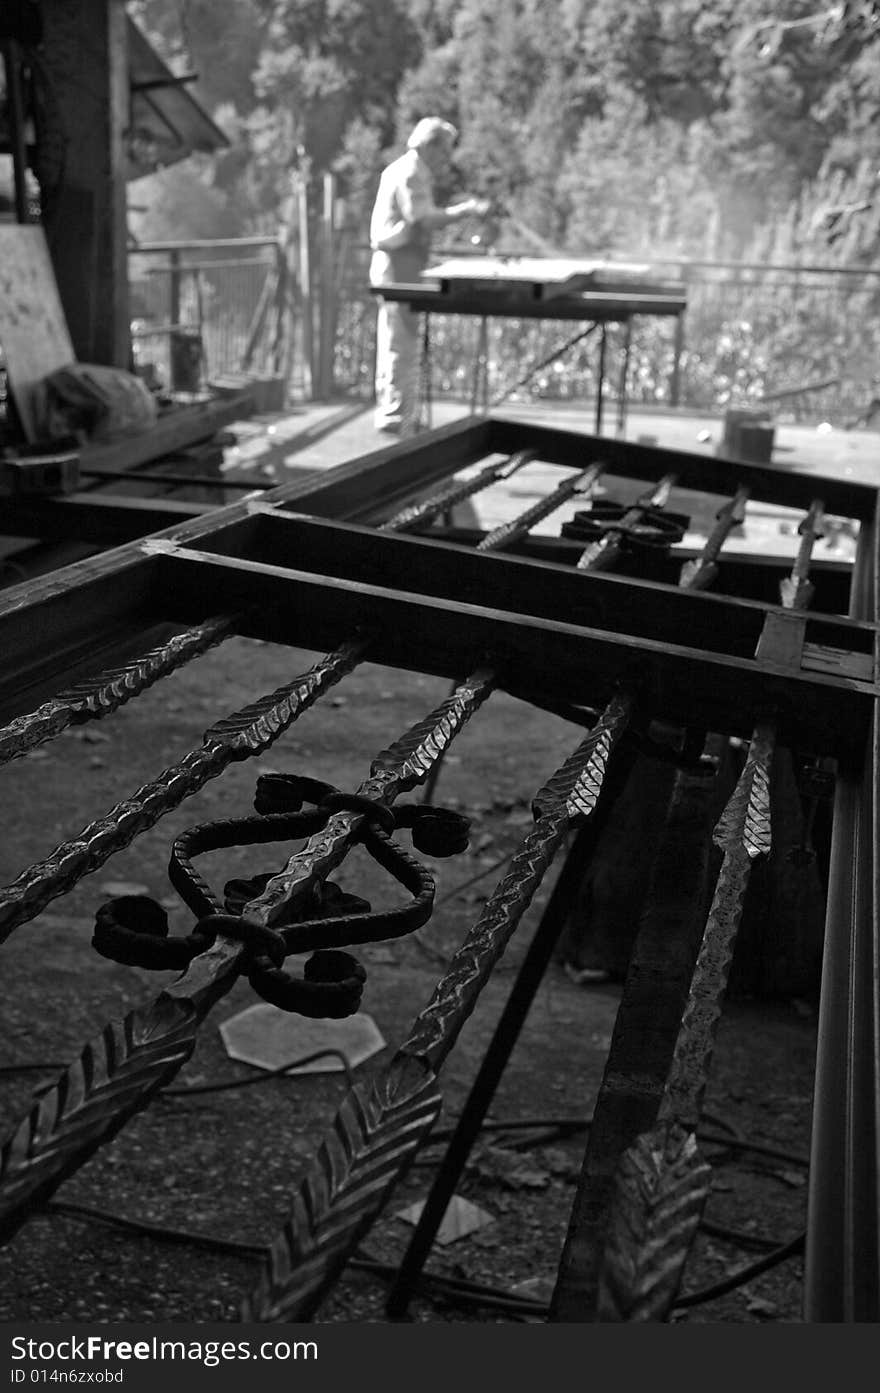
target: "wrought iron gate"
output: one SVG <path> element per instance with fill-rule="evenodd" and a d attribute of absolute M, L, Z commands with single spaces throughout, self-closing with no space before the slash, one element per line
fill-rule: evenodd
<path fill-rule="evenodd" d="M 877 491 L 875 487 L 482 417 L 185 521 L 0 595 L 0 638 L 7 661 L 0 688 L 0 759 L 13 759 L 79 722 L 106 717 L 192 657 L 235 633 L 325 653 L 309 670 L 209 725 L 201 745 L 127 796 L 0 891 L 0 934 L 4 939 L 232 763 L 257 755 L 364 660 L 452 679 L 451 694 L 376 756 L 353 793 L 282 775 L 260 780 L 255 815 L 199 826 L 173 843 L 170 876 L 196 923 L 188 936 L 169 936 L 161 906 L 126 896 L 98 911 L 94 946 L 118 961 L 179 971 L 173 983 L 118 1022 L 104 1024 L 7 1137 L 0 1167 L 0 1216 L 6 1237 L 162 1089 L 190 1057 L 201 1023 L 243 974 L 262 998 L 309 1016 L 342 1016 L 358 1008 L 364 977 L 355 946 L 409 932 L 432 914 L 433 878 L 395 839 L 407 827 L 417 852 L 439 856 L 462 844 L 463 819 L 399 797 L 427 783 L 466 722 L 490 720 L 492 691 L 505 690 L 582 726 L 568 758 L 533 795 L 534 824 L 387 1066 L 353 1087 L 300 1179 L 262 1280 L 243 1302 L 244 1317 L 265 1322 L 310 1319 L 427 1137 L 440 1109 L 442 1066 L 544 876 L 576 830 L 558 885 L 580 874 L 639 751 L 651 751 L 676 769 L 666 825 L 702 799 L 730 736 L 748 751 L 734 791 L 711 835 L 722 859 L 709 911 L 692 937 L 693 904 L 679 901 L 680 939 L 661 945 L 640 934 L 632 958 L 659 966 L 658 1013 L 681 990 L 685 1010 L 634 1054 L 624 1024 L 634 1002 L 625 987 L 552 1304 L 551 1320 L 665 1320 L 673 1304 L 712 1174 L 695 1136 L 750 870 L 771 846 L 769 775 L 777 751 L 788 750 L 835 799 L 811 1170 L 805 1312 L 814 1321 L 878 1318 L 876 893 Z M 393 1290 L 389 1310 L 400 1312 L 559 929 L 560 904 L 549 906 L 512 996 L 506 1026 L 490 1049 L 441 1179 Z M 558 485 L 511 522 L 488 532 L 455 524 L 455 507 L 535 458 L 558 469 Z M 748 562 L 724 550 L 748 498 L 801 510 L 799 551 L 791 564 Z M 384 915 L 329 893 L 326 879 L 357 843 L 408 891 L 406 906 Z M 284 869 L 219 896 L 193 860 L 212 849 L 272 842 L 286 847 Z M 687 521 L 667 507 L 678 489 L 719 495 L 718 517 L 704 548 L 685 563 L 671 549 Z M 825 513 L 858 521 L 859 541 L 853 572 L 811 563 Z M 557 537 L 532 529 L 570 498 L 584 505 Z M 284 970 L 286 956 L 311 952 L 303 978 Z M 602 479 L 626 495 L 616 506 L 594 495 Z M 652 889 L 669 914 L 682 887 Z M 65 502 L 28 503 L 56 520 Z"/>

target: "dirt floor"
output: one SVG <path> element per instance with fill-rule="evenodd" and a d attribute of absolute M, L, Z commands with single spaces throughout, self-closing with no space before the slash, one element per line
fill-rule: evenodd
<path fill-rule="evenodd" d="M 345 1094 L 342 1073 L 276 1078 L 227 1057 L 218 1026 L 256 1001 L 241 979 L 204 1023 L 199 1046 L 174 1086 L 260 1080 L 259 1085 L 183 1098 L 162 1094 L 56 1192 L 58 1201 L 107 1211 L 137 1227 L 125 1230 L 87 1213 L 36 1212 L 0 1253 L 0 1320 L 118 1322 L 234 1321 L 259 1275 L 259 1252 L 286 1220 L 292 1187 Z M 232 767 L 13 934 L 5 948 L 3 1111 L 5 1131 L 26 1111 L 32 1096 L 102 1025 L 145 1003 L 173 976 L 108 963 L 89 947 L 95 910 L 112 895 L 146 892 L 166 905 L 174 932 L 187 933 L 192 922 L 166 878 L 171 839 L 193 823 L 248 813 L 259 772 L 298 771 L 351 791 L 366 777 L 370 759 L 448 693 L 445 681 L 363 665 L 306 715 L 262 757 Z M 479 1231 L 433 1250 L 428 1268 L 460 1285 L 419 1293 L 409 1311 L 417 1322 L 541 1320 L 540 1305 L 512 1307 L 510 1294 L 539 1303 L 550 1297 L 621 990 L 619 984 L 577 985 L 556 963 L 548 970 L 458 1191 L 489 1216 Z M 816 1018 L 809 999 L 763 1001 L 741 997 L 729 1003 L 722 1021 L 706 1103 L 706 1154 L 713 1163 L 712 1194 L 673 1319 L 680 1322 L 793 1323 L 801 1319 L 802 1260 L 798 1254 L 724 1292 L 737 1273 L 803 1232 Z M 200 743 L 205 725 L 305 670 L 316 657 L 236 638 L 194 662 L 108 720 L 73 729 L 3 770 L 3 884 Z M 530 797 L 581 739 L 577 728 L 498 693 L 465 730 L 446 760 L 434 801 L 473 817 L 469 850 L 447 861 L 436 860 L 437 907 L 430 923 L 406 939 L 367 946 L 358 953 L 369 972 L 362 1005 L 386 1040 L 386 1049 L 354 1072 L 358 1079 L 388 1059 L 530 826 Z M 396 1263 L 413 1229 L 397 1213 L 424 1196 L 442 1148 L 428 1146 L 360 1248 L 360 1258 L 321 1307 L 319 1321 L 384 1322 L 387 1285 L 368 1265 Z M 442 1073 L 443 1129 L 457 1116 L 548 892 L 549 880 L 521 926 Z M 279 865 L 270 848 L 206 856 L 199 866 L 214 885 Z M 378 906 L 389 895 L 380 875 L 356 852 L 333 879 Z M 211 1251 L 167 1232 L 179 1229 L 248 1247 Z M 462 1282 L 504 1291 L 504 1300 L 462 1293 Z M 512 1131 L 524 1121 L 548 1125 Z"/>

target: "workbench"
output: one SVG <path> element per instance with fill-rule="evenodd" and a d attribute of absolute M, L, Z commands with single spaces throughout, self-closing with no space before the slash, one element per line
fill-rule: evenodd
<path fill-rule="evenodd" d="M 686 302 L 684 284 L 651 278 L 649 265 L 617 264 L 561 258 L 479 257 L 450 259 L 425 269 L 419 283 L 394 283 L 372 287 L 372 293 L 384 299 L 402 302 L 424 316 L 422 393 L 427 425 L 431 425 L 431 353 L 430 320 L 433 314 L 473 316 L 481 321 L 472 379 L 471 410 L 489 410 L 488 323 L 491 318 L 535 319 L 586 322 L 587 327 L 533 366 L 490 403 L 493 408 L 530 379 L 584 339 L 598 331 L 598 349 L 596 367 L 595 434 L 602 433 L 607 359 L 607 328 L 610 323 L 624 326 L 624 341 L 618 380 L 616 430 L 621 435 L 625 424 L 633 323 L 639 317 L 675 318 L 679 335 Z"/>

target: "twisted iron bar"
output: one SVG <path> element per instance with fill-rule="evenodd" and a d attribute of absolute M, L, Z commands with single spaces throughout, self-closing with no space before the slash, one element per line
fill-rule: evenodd
<path fill-rule="evenodd" d="M 364 656 L 367 643 L 352 641 L 331 653 L 301 678 L 216 723 L 205 734 L 203 748 L 193 751 L 82 830 L 77 837 L 58 846 L 47 858 L 27 868 L 10 885 L 0 888 L 0 943 L 16 928 L 39 914 L 53 899 L 71 889 L 81 877 L 99 868 L 106 860 L 225 769 L 229 762 L 261 753 L 331 685 L 351 670 Z M 383 525 L 385 530 L 403 530 L 447 506 L 462 485 L 458 484 L 418 507 L 428 510 L 414 516 L 415 509 L 405 509 Z M 522 451 L 492 469 L 495 478 L 509 474 L 533 457 L 534 452 Z"/>
<path fill-rule="evenodd" d="M 744 768 L 713 833 L 713 842 L 724 852 L 655 1128 L 637 1138 L 624 1154 L 617 1174 L 599 1282 L 598 1317 L 606 1321 L 659 1321 L 668 1318 L 709 1191 L 711 1171 L 694 1140 L 753 862 L 772 850 L 770 776 L 777 731 L 771 716 L 755 723 Z M 808 576 L 812 548 L 819 533 L 822 502 L 814 500 L 800 527 L 802 541 L 789 579 L 780 586 L 785 608 L 804 609 L 813 591 Z"/>
<path fill-rule="evenodd" d="M 73 839 L 60 844 L 47 859 L 33 864 L 0 892 L 0 943 L 16 928 L 36 916 L 52 900 L 72 888 L 80 878 L 98 867 L 232 763 L 262 753 L 312 704 L 362 659 L 366 643 L 350 643 L 332 652 L 299 677 L 212 725 L 204 734 L 202 747 L 193 750 L 86 827 Z"/>
<path fill-rule="evenodd" d="M 597 570 L 613 564 L 617 559 L 624 543 L 626 530 L 639 522 L 648 510 L 665 506 L 677 476 L 669 473 L 655 487 L 643 493 L 621 517 L 617 526 L 608 528 L 601 537 L 584 549 L 576 564 L 577 570 Z"/>
<path fill-rule="evenodd" d="M 428 498 L 401 510 L 379 526 L 378 531 L 406 531 L 429 522 L 440 514 L 498 481 L 509 478 L 519 469 L 537 457 L 536 450 L 527 449 L 515 453 L 502 462 L 489 465 L 472 478 L 456 482 Z"/>
<path fill-rule="evenodd" d="M 192 961 L 186 971 L 145 1009 L 132 1012 L 120 1023 L 111 1024 L 85 1046 L 81 1054 L 40 1097 L 7 1140 L 0 1154 L 0 1238 L 11 1236 L 23 1222 L 30 1208 L 43 1201 L 173 1077 L 191 1055 L 200 1023 L 237 980 L 248 949 L 242 941 L 221 930 L 211 947 Z M 376 757 L 358 795 L 385 805 L 425 777 L 434 762 L 493 689 L 492 673 L 479 670 L 429 715 Z M 245 906 L 242 918 L 267 925 L 282 905 L 288 907 L 345 855 L 365 814 L 345 812 L 330 817 L 326 834 L 317 834 L 268 886 L 266 892 Z"/>
<path fill-rule="evenodd" d="M 290 1217 L 272 1245 L 265 1275 L 243 1307 L 243 1320 L 292 1321 L 309 1319 L 413 1158 L 439 1113 L 442 1101 L 436 1076 L 473 1010 L 481 992 L 532 899 L 574 819 L 588 817 L 597 805 L 611 753 L 629 723 L 635 701 L 629 692 L 616 694 L 591 732 L 536 797 L 533 805 L 536 821 L 479 918 L 466 937 L 388 1067 L 381 1074 L 351 1090 L 294 1193 Z"/>
<path fill-rule="evenodd" d="M 169 674 L 217 644 L 232 631 L 235 621 L 232 616 L 216 616 L 174 635 L 168 640 L 123 665 L 82 680 L 58 693 L 34 710 L 18 717 L 0 729 L 0 765 L 22 756 L 58 735 L 69 726 L 105 716 L 140 694 L 161 678 Z"/>
<path fill-rule="evenodd" d="M 716 522 L 699 556 L 684 563 L 681 569 L 679 580 L 679 587 L 698 590 L 706 589 L 712 584 L 718 573 L 717 559 L 724 544 L 732 530 L 744 521 L 746 504 L 749 496 L 749 489 L 745 486 L 740 486 L 733 497 L 716 513 Z"/>
<path fill-rule="evenodd" d="M 554 491 L 540 499 L 512 520 L 500 525 L 483 537 L 475 549 L 479 552 L 498 550 L 526 535 L 533 525 L 546 517 L 573 496 L 589 497 L 605 468 L 604 464 L 594 464 L 560 483 Z"/>
<path fill-rule="evenodd" d="M 812 501 L 810 508 L 798 528 L 801 539 L 796 559 L 791 574 L 780 582 L 780 596 L 782 605 L 786 608 L 803 609 L 808 607 L 815 589 L 809 579 L 809 570 L 814 542 L 823 536 L 822 521 L 824 510 L 823 500 L 817 498 Z"/>

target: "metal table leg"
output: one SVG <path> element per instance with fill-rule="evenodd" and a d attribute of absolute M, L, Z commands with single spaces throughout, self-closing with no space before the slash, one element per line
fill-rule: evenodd
<path fill-rule="evenodd" d="M 597 375 L 597 390 L 595 424 L 595 432 L 598 437 L 602 431 L 603 399 L 607 337 L 607 329 L 604 322 L 601 326 Z"/>
<path fill-rule="evenodd" d="M 472 378 L 470 405 L 470 415 L 476 414 L 480 405 L 483 411 L 488 410 L 488 319 L 486 315 L 480 318 L 477 342 L 476 353 Z"/>
<path fill-rule="evenodd" d="M 625 322 L 624 331 L 624 343 L 618 389 L 618 395 L 616 433 L 618 437 L 623 437 L 625 430 L 627 406 L 628 377 L 631 351 L 632 327 L 632 319 L 628 317 Z"/>

